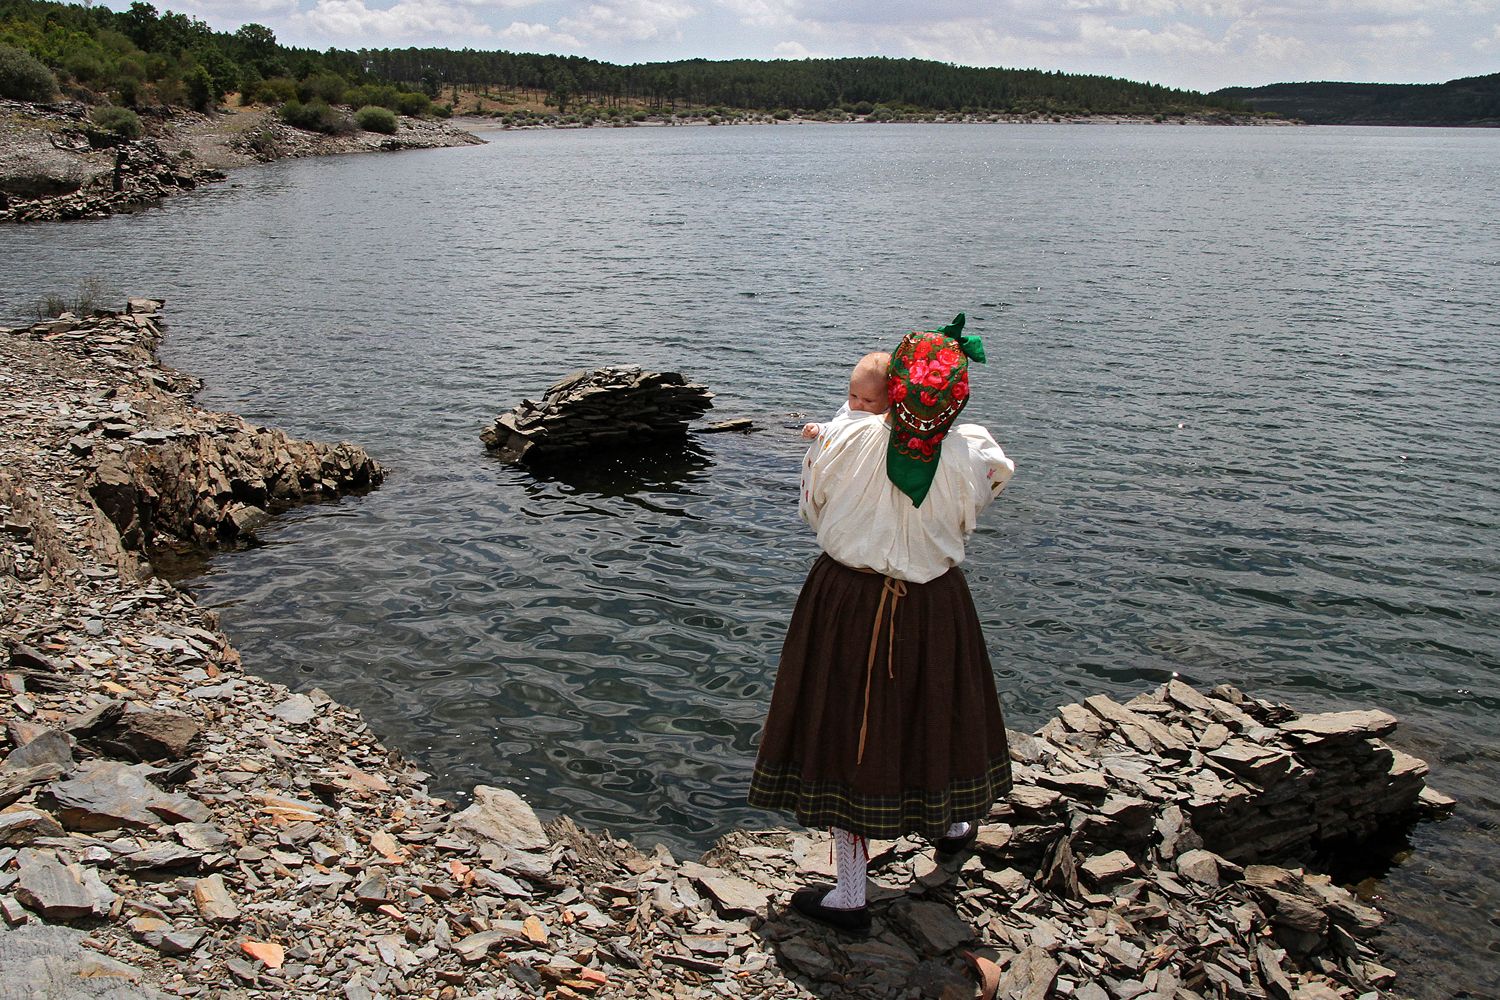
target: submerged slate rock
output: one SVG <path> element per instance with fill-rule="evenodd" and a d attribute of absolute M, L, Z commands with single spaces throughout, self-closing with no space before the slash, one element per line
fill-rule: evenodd
<path fill-rule="evenodd" d="M 575 372 L 548 389 L 540 401 L 525 400 L 511 411 L 497 417 L 493 425 L 480 434 L 483 442 L 504 460 L 517 463 L 537 463 L 553 458 L 577 459 L 590 453 L 626 450 L 667 440 L 686 440 L 687 425 L 712 407 L 712 392 L 674 372 L 647 372 L 638 367 L 609 367 Z"/>

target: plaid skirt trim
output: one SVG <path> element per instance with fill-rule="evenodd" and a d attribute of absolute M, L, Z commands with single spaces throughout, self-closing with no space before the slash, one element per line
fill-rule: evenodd
<path fill-rule="evenodd" d="M 954 822 L 977 822 L 987 816 L 995 800 L 1009 793 L 1013 781 L 1009 755 L 992 760 L 985 775 L 951 782 L 944 790 L 913 789 L 899 796 L 874 796 L 853 792 L 847 783 L 831 780 L 803 780 L 797 764 L 778 765 L 758 762 L 752 774 L 748 800 L 753 807 L 792 813 L 803 826 L 811 828 L 837 827 L 867 838 L 889 840 L 915 833 L 931 841 L 943 837 Z"/>

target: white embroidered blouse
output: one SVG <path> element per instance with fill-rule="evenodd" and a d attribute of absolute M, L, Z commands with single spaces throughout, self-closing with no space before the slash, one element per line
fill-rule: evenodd
<path fill-rule="evenodd" d="M 966 539 L 974 531 L 979 513 L 992 502 L 1013 475 L 1015 466 L 985 428 L 975 424 L 956 424 L 946 436 L 931 490 L 918 508 L 885 475 L 889 425 L 887 415 L 852 411 L 820 426 L 820 435 L 811 445 L 803 464 L 800 515 L 816 532 L 820 547 L 840 563 L 915 583 L 929 582 L 964 560 Z"/>

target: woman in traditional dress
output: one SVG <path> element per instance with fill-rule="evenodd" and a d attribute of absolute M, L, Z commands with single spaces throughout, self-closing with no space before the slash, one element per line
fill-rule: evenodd
<path fill-rule="evenodd" d="M 1015 466 L 985 428 L 952 424 L 969 399 L 968 361 L 985 361 L 980 338 L 963 333 L 962 313 L 948 327 L 907 334 L 892 357 L 887 378 L 892 407 L 886 414 L 854 413 L 826 425 L 803 462 L 800 510 L 823 550 L 803 586 L 789 628 L 748 797 L 752 806 L 792 813 L 803 826 L 833 828 L 838 883 L 796 891 L 791 904 L 807 917 L 849 932 L 862 934 L 871 926 L 865 895 L 868 839 L 893 839 L 913 833 L 933 841 L 939 862 L 951 862 L 972 847 L 979 823 L 1012 782 L 1000 704 L 976 611 L 960 564 L 978 516 L 1009 481 Z"/>

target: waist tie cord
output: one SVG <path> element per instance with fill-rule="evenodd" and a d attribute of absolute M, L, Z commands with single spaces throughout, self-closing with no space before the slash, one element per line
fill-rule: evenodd
<path fill-rule="evenodd" d="M 873 675 L 873 667 L 877 654 L 882 622 L 889 597 L 888 639 L 887 660 L 888 678 L 894 679 L 894 667 L 893 663 L 894 647 L 895 615 L 899 600 L 907 594 L 907 582 L 891 577 L 885 577 L 880 601 L 873 625 L 867 659 L 867 672 L 859 737 L 856 765 L 862 763 L 867 738 L 869 705 Z"/>

